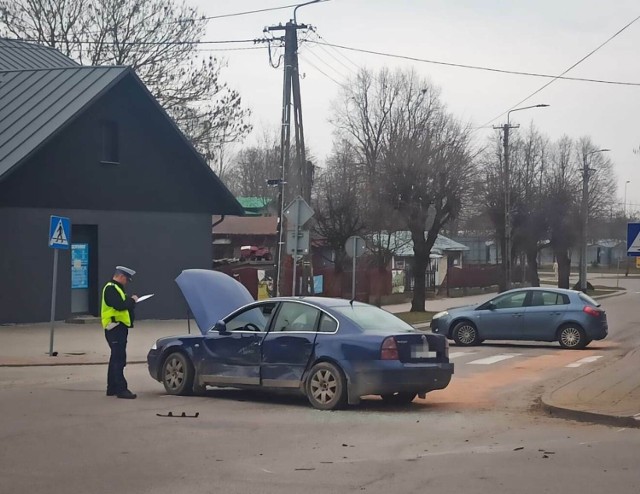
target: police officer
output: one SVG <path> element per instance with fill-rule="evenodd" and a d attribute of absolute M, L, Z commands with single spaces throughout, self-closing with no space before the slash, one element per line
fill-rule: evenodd
<path fill-rule="evenodd" d="M 138 299 L 136 295 L 128 297 L 125 292 L 125 288 L 136 272 L 132 269 L 122 266 L 117 266 L 112 279 L 104 287 L 102 292 L 101 315 L 102 326 L 105 330 L 105 336 L 110 348 L 111 352 L 108 368 L 107 395 L 125 399 L 135 399 L 137 395 L 131 392 L 128 388 L 127 382 L 124 376 L 124 368 L 126 364 L 126 352 L 128 329 L 133 327 L 135 305 Z"/>

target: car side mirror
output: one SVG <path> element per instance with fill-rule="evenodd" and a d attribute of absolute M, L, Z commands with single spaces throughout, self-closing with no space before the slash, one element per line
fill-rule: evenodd
<path fill-rule="evenodd" d="M 223 320 L 219 320 L 214 326 L 212 330 L 218 332 L 219 334 L 223 334 L 227 333 L 227 329 L 226 324 Z"/>
<path fill-rule="evenodd" d="M 491 310 L 495 310 L 497 308 L 495 304 L 496 303 L 490 302 L 486 305 L 486 309 Z"/>

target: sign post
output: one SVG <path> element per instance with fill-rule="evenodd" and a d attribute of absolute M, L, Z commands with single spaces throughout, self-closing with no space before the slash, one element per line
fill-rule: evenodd
<path fill-rule="evenodd" d="M 345 246 L 345 250 L 347 254 L 352 258 L 352 300 L 355 300 L 356 288 L 356 258 L 362 256 L 365 250 L 365 240 L 358 236 L 352 236 L 347 239 Z"/>
<path fill-rule="evenodd" d="M 55 356 L 58 354 L 53 351 L 54 335 L 55 309 L 56 303 L 57 274 L 58 264 L 58 251 L 61 249 L 70 249 L 70 235 L 71 223 L 69 218 L 56 216 L 50 216 L 49 237 L 49 247 L 54 249 L 53 276 L 50 318 L 50 333 L 49 356 Z"/>
<path fill-rule="evenodd" d="M 308 231 L 300 232 L 300 226 L 304 225 L 314 214 L 313 210 L 300 195 L 287 206 L 284 212 L 287 218 L 289 226 L 293 226 L 292 231 L 288 230 L 288 241 L 293 233 L 293 240 L 292 245 L 288 245 L 288 251 L 293 257 L 293 269 L 292 292 L 292 296 L 296 296 L 297 280 L 297 257 L 300 251 L 307 253 L 309 248 L 308 243 L 309 238 Z M 306 237 L 306 246 L 303 242 Z"/>

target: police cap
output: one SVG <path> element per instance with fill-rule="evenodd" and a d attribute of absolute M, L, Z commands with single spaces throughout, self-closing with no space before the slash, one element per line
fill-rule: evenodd
<path fill-rule="evenodd" d="M 126 276 L 128 280 L 131 280 L 134 275 L 135 275 L 136 271 L 127 267 L 123 266 L 116 266 L 116 274 L 120 274 Z"/>

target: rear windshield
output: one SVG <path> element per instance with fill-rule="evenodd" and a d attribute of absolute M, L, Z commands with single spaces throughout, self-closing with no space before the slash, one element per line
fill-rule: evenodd
<path fill-rule="evenodd" d="M 585 302 L 590 305 L 595 307 L 599 307 L 601 305 L 600 304 L 589 296 L 581 292 L 580 291 L 579 296 L 584 302 Z"/>
<path fill-rule="evenodd" d="M 333 308 L 338 312 L 350 319 L 357 324 L 366 332 L 386 331 L 391 330 L 414 331 L 414 328 L 389 312 L 372 306 L 343 306 Z"/>

